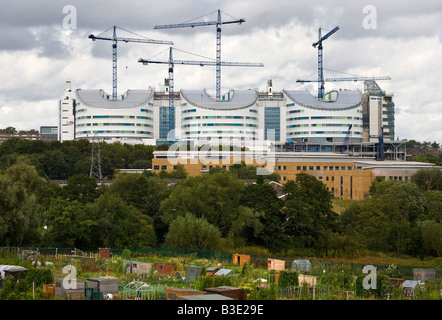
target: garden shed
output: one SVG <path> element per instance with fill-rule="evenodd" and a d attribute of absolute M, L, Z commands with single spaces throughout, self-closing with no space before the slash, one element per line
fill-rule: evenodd
<path fill-rule="evenodd" d="M 87 284 L 88 288 L 91 288 L 96 289 L 100 292 L 102 296 L 106 296 L 108 294 L 118 294 L 118 277 L 102 276 L 102 277 L 98 277 L 90 278 L 87 279 L 88 283 Z"/>
<path fill-rule="evenodd" d="M 232 263 L 237 265 L 242 266 L 247 262 L 248 263 L 250 263 L 250 255 L 240 254 L 232 254 Z"/>
<path fill-rule="evenodd" d="M 206 269 L 206 275 L 214 276 L 215 274 L 219 269 L 218 267 L 209 267 L 207 268 Z"/>
<path fill-rule="evenodd" d="M 317 281 L 318 277 L 310 275 L 300 274 L 298 277 L 298 281 L 300 286 L 304 283 L 306 283 L 311 286 L 315 286 L 317 283 Z"/>
<path fill-rule="evenodd" d="M 424 281 L 429 280 L 431 281 L 436 280 L 436 273 L 435 269 L 427 269 L 417 268 L 413 268 L 413 280 L 419 280 L 422 282 L 426 282 Z"/>
<path fill-rule="evenodd" d="M 209 294 L 219 294 L 237 300 L 247 300 L 247 295 L 246 291 L 242 288 L 237 287 L 225 286 L 218 286 L 220 287 L 206 288 L 205 291 Z"/>
<path fill-rule="evenodd" d="M 107 259 L 111 257 L 111 255 L 110 248 L 99 248 L 99 255 L 100 259 Z"/>
<path fill-rule="evenodd" d="M 152 263 L 141 261 L 135 261 L 128 260 L 124 261 L 124 263 L 125 268 L 126 266 L 127 273 L 132 274 L 148 274 L 152 271 L 153 265 Z"/>
<path fill-rule="evenodd" d="M 202 267 L 198 266 L 187 266 L 186 269 L 186 280 L 190 281 L 194 281 L 198 280 L 200 274 L 202 269 Z"/>
<path fill-rule="evenodd" d="M 60 297 L 66 299 L 71 299 L 75 296 L 77 299 L 81 299 L 84 295 L 85 287 L 85 280 L 76 279 L 70 278 L 72 279 L 58 278 L 54 279 L 55 284 L 55 288 L 54 293 L 55 297 Z"/>
<path fill-rule="evenodd" d="M 164 288 L 164 291 L 168 300 L 177 300 L 182 296 L 195 295 L 199 295 L 206 294 L 204 293 L 206 292 L 193 289 L 183 288 Z"/>
<path fill-rule="evenodd" d="M 268 271 L 274 270 L 276 271 L 280 271 L 285 270 L 285 261 L 283 260 L 269 258 L 268 261 Z"/>
<path fill-rule="evenodd" d="M 305 272 L 306 272 L 310 271 L 311 267 L 311 263 L 309 260 L 305 259 L 296 259 L 298 260 L 294 260 L 292 264 L 292 271 Z"/>
<path fill-rule="evenodd" d="M 175 266 L 173 265 L 169 265 L 161 263 L 155 263 L 155 268 L 157 271 L 159 275 L 166 276 L 174 276 L 175 274 Z"/>

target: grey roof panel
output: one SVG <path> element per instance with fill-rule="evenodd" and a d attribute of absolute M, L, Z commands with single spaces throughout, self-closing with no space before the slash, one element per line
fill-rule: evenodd
<path fill-rule="evenodd" d="M 339 110 L 350 109 L 359 106 L 362 102 L 362 93 L 358 91 L 351 91 L 347 90 L 341 91 L 334 91 L 337 93 L 337 97 L 336 101 L 327 101 L 319 100 L 315 97 L 310 94 L 307 90 L 284 90 L 284 92 L 290 100 L 300 105 L 311 108 L 315 109 L 328 110 Z"/>
<path fill-rule="evenodd" d="M 77 99 L 86 106 L 101 108 L 116 109 L 131 108 L 144 105 L 148 103 L 153 98 L 154 94 L 153 90 L 128 90 L 123 96 L 124 98 L 120 100 L 110 100 L 106 97 L 110 96 L 101 89 L 93 90 L 84 90 L 80 89 L 76 91 Z"/>
<path fill-rule="evenodd" d="M 208 109 L 223 110 L 233 110 L 246 108 L 251 106 L 257 102 L 258 96 L 258 92 L 255 90 L 231 90 L 232 94 L 229 100 L 218 100 L 214 99 L 204 90 L 181 90 L 181 93 L 184 99 L 189 103 L 195 106 Z"/>

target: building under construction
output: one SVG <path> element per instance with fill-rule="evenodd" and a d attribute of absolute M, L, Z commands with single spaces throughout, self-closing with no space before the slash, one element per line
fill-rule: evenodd
<path fill-rule="evenodd" d="M 404 159 L 405 155 L 398 142 L 394 140 L 394 108 L 393 95 L 381 90 L 375 81 L 365 81 L 364 91 L 337 90 L 327 93 L 323 99 L 319 100 L 305 90 L 290 90 L 274 91 L 272 81 L 268 80 L 267 91 L 247 90 L 229 91 L 219 100 L 211 96 L 204 90 L 181 90 L 174 93 L 174 123 L 170 124 L 169 87 L 160 92 L 150 88 L 143 90 L 129 90 L 114 101 L 104 90 L 72 90 L 71 83 L 67 82 L 64 96 L 60 101 L 60 140 L 92 139 L 94 137 L 107 142 L 119 141 L 134 144 L 158 144 L 179 142 L 194 145 L 232 145 L 252 148 L 273 146 L 278 150 L 306 152 L 332 152 L 379 157 L 379 145 L 384 144 L 384 159 Z"/>

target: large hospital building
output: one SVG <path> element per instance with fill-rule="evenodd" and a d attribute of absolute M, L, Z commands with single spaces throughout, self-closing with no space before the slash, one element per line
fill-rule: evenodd
<path fill-rule="evenodd" d="M 383 128 L 384 141 L 394 140 L 394 105 L 391 94 L 385 93 L 375 83 L 363 91 L 338 90 L 330 92 L 320 101 L 305 90 L 284 90 L 277 92 L 273 91 L 272 81 L 268 80 L 266 91 L 248 90 L 232 90 L 226 93 L 221 100 L 214 99 L 204 90 L 181 90 L 174 93 L 172 108 L 167 86 L 162 93 L 150 88 L 143 90 L 128 90 L 115 101 L 103 90 L 72 89 L 71 82 L 67 81 L 65 92 L 59 104 L 59 115 L 60 141 L 96 137 L 103 141 L 121 141 L 127 143 L 139 143 L 157 145 L 165 142 L 184 141 L 192 145 L 219 144 L 250 146 L 265 142 L 280 146 L 288 142 L 315 144 L 307 147 L 333 152 L 332 147 L 338 145 L 377 142 Z"/>
<path fill-rule="evenodd" d="M 176 170 L 178 165 L 183 165 L 189 176 L 201 175 L 217 165 L 228 170 L 231 166 L 240 162 L 280 174 L 281 183 L 296 179 L 296 174 L 304 172 L 314 176 L 325 184 L 331 195 L 337 198 L 361 200 L 367 197 L 370 185 L 378 175 L 386 179 L 408 181 L 417 170 L 434 166 L 430 164 L 405 161 L 405 152 L 398 147 L 403 143 L 394 140 L 394 108 L 393 95 L 385 92 L 373 81 L 364 81 L 364 90 L 338 90 L 327 93 L 323 99 L 319 100 L 307 91 L 289 89 L 275 92 L 270 79 L 265 90 L 230 90 L 219 100 L 213 98 L 204 90 L 179 90 L 171 96 L 167 85 L 162 92 L 150 88 L 142 90 L 128 90 L 115 101 L 103 90 L 72 89 L 69 80 L 59 104 L 59 141 L 97 138 L 101 141 L 157 145 L 167 143 L 173 147 L 166 151 L 155 151 L 152 163 L 153 172 Z M 244 147 L 248 151 L 194 152 L 196 146 L 224 146 Z M 191 151 L 186 150 L 188 145 L 192 145 Z M 380 149 L 383 161 L 379 161 Z"/>

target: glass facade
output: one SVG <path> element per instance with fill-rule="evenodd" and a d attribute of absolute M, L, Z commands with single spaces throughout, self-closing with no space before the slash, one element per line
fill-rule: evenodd
<path fill-rule="evenodd" d="M 280 139 L 280 108 L 278 107 L 265 107 L 265 113 L 264 126 L 265 138 L 266 140 L 270 140 L 271 136 L 268 137 L 269 130 L 274 130 L 274 140 L 272 139 L 274 141 L 279 141 Z"/>

